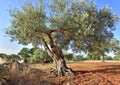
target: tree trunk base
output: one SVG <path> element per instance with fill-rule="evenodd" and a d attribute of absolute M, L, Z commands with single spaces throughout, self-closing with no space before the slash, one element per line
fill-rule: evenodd
<path fill-rule="evenodd" d="M 59 71 L 56 69 L 51 69 L 50 72 L 51 75 L 60 76 L 70 75 L 74 76 L 75 74 L 75 72 L 70 68 L 63 68 Z"/>

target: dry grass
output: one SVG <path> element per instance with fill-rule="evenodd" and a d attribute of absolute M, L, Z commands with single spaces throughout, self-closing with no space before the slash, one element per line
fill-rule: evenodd
<path fill-rule="evenodd" d="M 54 65 L 52 64 L 43 64 L 45 65 L 39 64 L 31 64 L 30 67 L 33 68 L 38 69 L 42 69 L 40 70 L 46 69 L 46 70 L 54 67 Z"/>
<path fill-rule="evenodd" d="M 43 64 L 45 65 L 39 64 L 33 64 L 29 65 L 31 66 L 31 68 L 41 69 L 41 70 L 45 69 L 49 69 L 54 67 L 55 66 L 51 63 L 52 64 Z M 67 62 L 67 64 L 69 67 L 76 66 L 97 66 L 94 64 L 89 64 L 89 61 L 88 63 L 80 62 Z"/>
<path fill-rule="evenodd" d="M 0 72 L 0 82 L 2 82 L 2 85 L 56 85 L 54 83 L 50 82 L 49 82 L 43 78 L 43 77 L 47 75 L 48 74 L 38 69 L 31 69 L 31 71 L 30 72 L 26 74 L 15 72 L 11 72 L 7 70 L 4 70 Z M 3 81 L 4 78 L 4 83 Z"/>

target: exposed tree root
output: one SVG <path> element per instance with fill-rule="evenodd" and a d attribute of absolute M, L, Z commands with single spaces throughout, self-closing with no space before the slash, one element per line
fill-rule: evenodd
<path fill-rule="evenodd" d="M 61 68 L 58 72 L 58 69 L 52 69 L 50 70 L 50 74 L 57 76 L 61 76 L 70 75 L 75 75 L 75 72 L 70 68 Z"/>

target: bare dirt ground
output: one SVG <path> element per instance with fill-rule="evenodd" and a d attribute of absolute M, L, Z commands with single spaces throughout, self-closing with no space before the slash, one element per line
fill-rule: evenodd
<path fill-rule="evenodd" d="M 82 65 L 78 66 L 80 65 L 72 66 L 72 68 L 76 71 L 78 71 L 78 75 L 75 77 L 74 77 L 72 81 L 74 85 L 120 85 L 120 63 L 114 63 L 110 62 L 104 63 L 98 62 L 100 63 L 94 62 L 95 63 L 91 62 L 86 62 L 88 63 L 78 63 Z"/>
<path fill-rule="evenodd" d="M 0 78 L 6 77 L 7 79 L 7 83 L 3 85 L 120 85 L 120 63 L 118 62 L 103 62 L 105 63 L 99 62 L 76 62 L 72 63 L 69 63 L 68 66 L 72 68 L 75 72 L 76 70 L 76 76 L 72 76 L 68 75 L 63 77 L 61 76 L 58 77 L 50 75 L 49 74 L 48 70 L 52 67 L 54 66 L 51 64 L 50 65 L 48 64 L 43 66 L 39 64 L 37 64 L 31 65 L 32 70 L 28 73 L 23 75 L 24 74 L 16 73 L 12 73 L 8 71 L 4 71 L 0 72 Z"/>

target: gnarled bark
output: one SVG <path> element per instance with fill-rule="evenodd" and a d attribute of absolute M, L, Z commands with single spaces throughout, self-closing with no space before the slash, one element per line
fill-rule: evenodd
<path fill-rule="evenodd" d="M 53 52 L 53 58 L 54 64 L 55 66 L 53 70 L 51 70 L 51 73 L 55 75 L 62 75 L 62 76 L 66 74 L 67 73 L 74 75 L 74 73 L 72 69 L 67 67 L 66 62 L 65 62 L 63 54 L 61 49 L 58 48 L 54 54 Z M 56 53 L 57 52 L 58 52 L 60 53 Z M 61 51 L 62 52 L 60 52 L 60 51 Z"/>
<path fill-rule="evenodd" d="M 45 48 L 50 57 L 52 58 L 54 63 L 54 67 L 50 72 L 51 74 L 58 75 L 62 75 L 63 76 L 67 73 L 74 75 L 74 71 L 70 68 L 68 68 L 64 59 L 64 56 L 61 48 L 56 45 L 55 44 L 51 35 L 51 32 L 47 33 L 46 33 L 50 41 L 49 46 L 50 44 L 50 48 L 47 43 L 44 39 L 42 41 L 43 45 Z"/>

